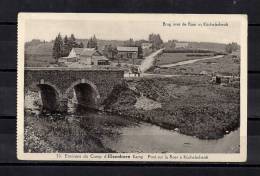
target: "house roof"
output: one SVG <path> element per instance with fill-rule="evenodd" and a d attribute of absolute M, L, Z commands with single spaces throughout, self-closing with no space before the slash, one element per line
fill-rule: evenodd
<path fill-rule="evenodd" d="M 138 52 L 138 47 L 126 47 L 118 46 L 117 49 L 118 51 L 129 52 Z"/>
<path fill-rule="evenodd" d="M 95 50 L 91 49 L 85 48 L 87 49 L 84 49 L 80 55 L 81 56 L 92 56 L 96 53 L 98 52 L 98 51 L 94 49 Z"/>
<path fill-rule="evenodd" d="M 84 48 L 73 48 L 73 49 L 77 55 L 80 55 Z"/>
<path fill-rule="evenodd" d="M 73 48 L 73 49 L 77 55 L 91 56 L 92 55 L 96 52 L 95 48 Z"/>

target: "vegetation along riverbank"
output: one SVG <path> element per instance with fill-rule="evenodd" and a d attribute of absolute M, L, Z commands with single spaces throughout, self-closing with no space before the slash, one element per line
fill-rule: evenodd
<path fill-rule="evenodd" d="M 89 152 L 94 153 L 115 152 L 108 148 L 103 144 L 102 140 L 107 138 L 112 139 L 116 139 L 120 134 L 119 132 L 121 128 L 132 125 L 136 125 L 136 122 L 116 116 L 105 115 L 95 112 L 87 112 L 83 115 L 73 115 L 69 114 L 65 116 L 61 114 L 37 114 L 30 112 L 26 112 L 25 117 L 25 142 L 24 149 L 26 152 L 37 153 L 45 153 L 43 152 L 52 153 L 56 152 L 77 153 L 87 153 Z"/>
<path fill-rule="evenodd" d="M 115 87 L 110 96 L 104 103 L 105 110 L 108 112 L 115 113 L 127 117 L 151 123 L 167 129 L 174 130 L 184 134 L 194 136 L 203 139 L 217 139 L 222 137 L 227 133 L 236 129 L 239 127 L 239 88 L 231 84 L 220 85 L 213 82 L 209 76 L 204 76 L 186 76 L 166 78 L 143 78 L 130 80 L 126 80 L 123 84 Z"/>

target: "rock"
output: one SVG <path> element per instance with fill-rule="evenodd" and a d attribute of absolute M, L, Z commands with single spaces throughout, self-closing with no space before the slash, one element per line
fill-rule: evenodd
<path fill-rule="evenodd" d="M 150 99 L 146 97 L 142 96 L 138 98 L 137 99 L 137 100 L 134 106 L 136 107 L 136 109 L 146 110 L 150 110 L 159 108 L 163 107 L 160 105 L 162 104 L 158 102 Z"/>

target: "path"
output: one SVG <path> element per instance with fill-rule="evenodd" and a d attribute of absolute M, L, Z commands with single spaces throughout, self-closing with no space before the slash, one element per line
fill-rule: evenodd
<path fill-rule="evenodd" d="M 184 76 L 182 75 L 177 75 L 163 74 L 157 74 L 147 73 L 143 73 L 142 72 L 141 77 L 160 77 L 158 78 L 167 77 L 175 77 Z"/>
<path fill-rule="evenodd" d="M 197 59 L 190 60 L 178 62 L 173 64 L 168 64 L 158 66 L 161 68 L 167 68 L 177 66 L 189 64 L 196 63 L 194 62 L 205 60 L 214 59 L 221 58 L 225 55 L 220 55 L 216 56 L 210 57 L 205 58 Z"/>
<path fill-rule="evenodd" d="M 164 48 L 163 48 L 161 49 L 160 49 L 154 52 L 148 56 L 144 59 L 139 67 L 140 71 L 143 73 L 149 69 L 151 66 L 152 68 L 155 58 L 155 56 L 159 54 Z"/>

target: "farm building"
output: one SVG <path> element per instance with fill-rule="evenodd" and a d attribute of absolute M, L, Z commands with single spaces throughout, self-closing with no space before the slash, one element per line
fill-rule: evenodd
<path fill-rule="evenodd" d="M 141 44 L 142 49 L 148 49 L 152 48 L 152 43 L 146 42 Z"/>
<path fill-rule="evenodd" d="M 67 57 L 63 57 L 58 60 L 61 62 L 78 62 L 82 64 L 89 65 L 109 65 L 109 60 L 104 56 L 97 50 L 94 48 L 72 48 L 72 49 L 68 56 Z"/>
<path fill-rule="evenodd" d="M 118 46 L 117 49 L 119 58 L 126 59 L 137 59 L 138 57 L 138 47 L 126 47 Z"/>
<path fill-rule="evenodd" d="M 233 51 L 231 54 L 232 58 L 240 58 L 240 51 L 239 50 L 237 51 Z"/>

